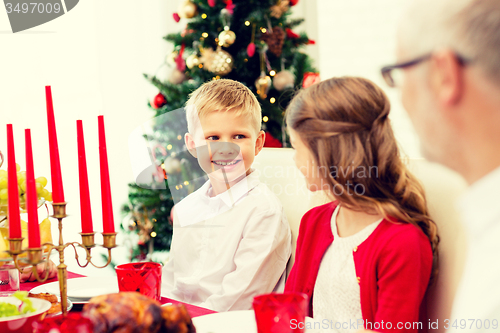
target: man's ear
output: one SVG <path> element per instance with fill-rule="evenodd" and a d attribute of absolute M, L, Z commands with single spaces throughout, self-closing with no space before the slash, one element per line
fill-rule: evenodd
<path fill-rule="evenodd" d="M 258 134 L 257 137 L 255 145 L 255 156 L 257 156 L 262 149 L 264 145 L 265 139 L 265 132 L 261 130 Z"/>
<path fill-rule="evenodd" d="M 433 74 L 431 74 L 431 87 L 435 92 L 439 102 L 445 106 L 450 106 L 456 104 L 462 96 L 464 84 L 464 75 L 463 71 L 464 67 L 453 51 L 446 49 L 434 53 L 431 59 L 431 69 Z"/>
<path fill-rule="evenodd" d="M 185 139 L 186 147 L 193 157 L 197 158 L 197 154 L 195 142 L 193 137 L 190 133 L 186 133 L 185 135 Z"/>

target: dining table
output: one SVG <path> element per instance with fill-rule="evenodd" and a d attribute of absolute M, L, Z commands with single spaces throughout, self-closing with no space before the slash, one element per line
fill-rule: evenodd
<path fill-rule="evenodd" d="M 162 298 L 158 301 L 162 304 L 170 303 L 175 304 L 183 304 L 186 308 L 192 318 L 205 315 L 212 314 L 217 312 L 212 310 L 200 307 L 190 304 L 171 299 L 164 297 L 160 297 Z M 44 282 L 37 282 L 39 281 L 20 283 L 20 290 L 29 291 L 34 288 L 44 284 L 58 281 L 57 276 L 56 278 L 49 279 Z M 71 272 L 68 272 L 68 279 L 78 278 L 83 277 L 87 276 Z M 82 311 L 84 305 L 74 305 L 70 312 L 75 312 Z M 116 278 L 111 276 L 108 278 Z"/>

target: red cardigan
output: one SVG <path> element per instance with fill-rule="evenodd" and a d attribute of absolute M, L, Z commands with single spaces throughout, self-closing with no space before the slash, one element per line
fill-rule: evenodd
<path fill-rule="evenodd" d="M 423 232 L 413 225 L 406 223 L 393 223 L 384 219 L 366 240 L 353 250 L 354 263 L 360 289 L 361 310 L 365 328 L 381 332 L 398 330 L 398 323 L 414 326 L 410 329 L 402 329 L 398 331 L 417 332 L 417 326 L 413 322 L 419 322 L 419 310 L 430 279 L 433 257 L 430 242 Z M 297 244 L 295 262 L 286 284 L 285 291 L 292 291 L 303 292 L 309 296 L 309 315 L 313 317 L 312 299 L 315 283 L 322 258 L 328 248 L 333 241 L 333 236 L 331 228 L 331 217 L 338 203 L 332 202 L 312 209 L 305 214 L 301 221 Z M 427 322 L 422 322 L 422 329 L 426 331 Z M 388 328 L 387 322 L 391 322 L 392 329 Z M 373 326 L 366 324 L 371 322 Z"/>

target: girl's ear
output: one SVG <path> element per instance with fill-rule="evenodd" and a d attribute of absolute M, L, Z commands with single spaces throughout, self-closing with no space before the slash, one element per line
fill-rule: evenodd
<path fill-rule="evenodd" d="M 265 132 L 261 130 L 258 134 L 257 137 L 255 145 L 255 156 L 259 155 L 258 154 L 262 149 L 264 145 L 265 139 Z"/>
<path fill-rule="evenodd" d="M 185 136 L 185 140 L 186 146 L 188 150 L 193 157 L 197 158 L 197 154 L 195 142 L 193 137 L 190 133 L 186 133 Z"/>

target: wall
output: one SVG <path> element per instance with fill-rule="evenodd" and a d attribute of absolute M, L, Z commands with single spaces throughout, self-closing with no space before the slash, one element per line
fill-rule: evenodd
<path fill-rule="evenodd" d="M 385 65 L 394 63 L 395 59 L 396 28 L 401 9 L 407 4 L 408 0 L 352 0 L 348 1 L 334 0 L 317 0 L 318 44 L 320 57 L 319 66 L 322 79 L 338 76 L 360 76 L 370 79 L 383 88 L 388 95 L 392 106 L 390 117 L 397 138 L 404 153 L 413 158 L 421 157 L 416 134 L 401 104 L 398 90 L 387 87 L 380 74 L 380 68 Z"/>

